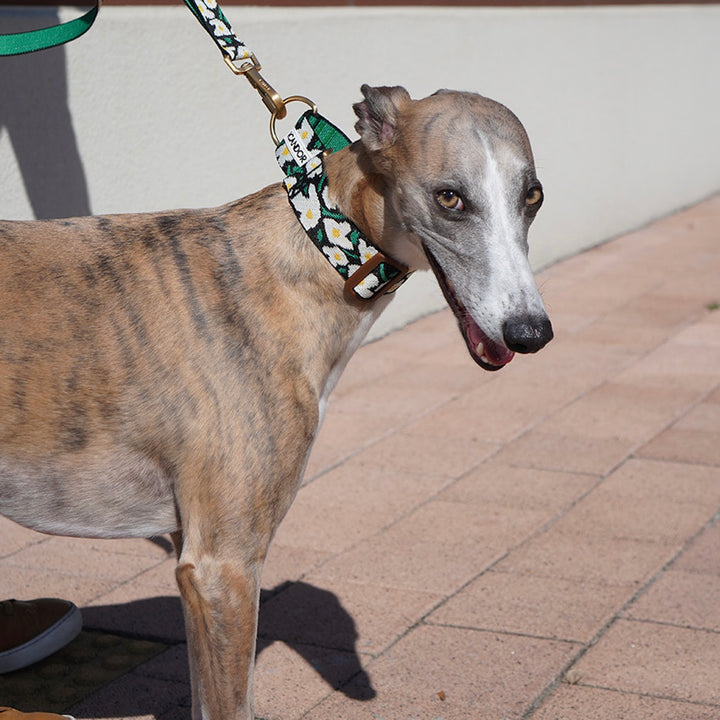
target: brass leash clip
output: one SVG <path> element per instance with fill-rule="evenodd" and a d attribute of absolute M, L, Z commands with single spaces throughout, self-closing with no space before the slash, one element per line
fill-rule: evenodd
<path fill-rule="evenodd" d="M 262 76 L 259 72 L 262 68 L 253 53 L 250 60 L 237 67 L 227 54 L 223 54 L 223 58 L 225 62 L 234 74 L 239 75 L 244 75 L 250 83 L 259 93 L 263 102 L 275 118 L 283 119 L 286 115 L 285 103 L 279 94 Z"/>

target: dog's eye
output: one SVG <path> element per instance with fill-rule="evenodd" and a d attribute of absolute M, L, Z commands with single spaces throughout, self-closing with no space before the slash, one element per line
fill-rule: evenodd
<path fill-rule="evenodd" d="M 464 203 L 460 195 L 453 190 L 449 189 L 445 189 L 438 192 L 436 196 L 438 203 L 444 208 L 451 210 L 460 211 L 464 209 Z"/>
<path fill-rule="evenodd" d="M 528 206 L 532 208 L 537 208 L 543 203 L 544 195 L 541 187 L 535 186 L 530 188 L 526 195 L 525 201 Z"/>

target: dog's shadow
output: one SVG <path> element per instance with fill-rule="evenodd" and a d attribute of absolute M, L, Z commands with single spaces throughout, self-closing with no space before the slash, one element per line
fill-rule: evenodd
<path fill-rule="evenodd" d="M 276 643 L 284 643 L 307 662 L 310 667 L 332 688 L 355 700 L 362 701 L 373 699 L 375 693 L 356 648 L 358 635 L 354 621 L 333 592 L 302 582 L 286 582 L 270 590 L 262 590 L 257 647 L 257 657 Z M 189 674 L 184 643 L 185 639 L 183 616 L 179 597 L 161 596 L 122 604 L 86 607 L 82 611 L 85 630 L 149 639 L 176 647 L 158 657 L 147 667 L 149 676 L 161 662 L 160 677 L 172 679 L 174 684 L 187 688 L 183 704 L 189 703 Z M 148 698 L 143 692 L 143 700 L 128 687 L 128 692 L 103 694 L 103 708 L 92 701 L 81 702 L 72 710 L 77 717 L 100 716 L 123 717 L 153 713 L 168 718 L 185 717 L 188 708 L 140 707 Z M 132 685 L 132 675 L 124 679 Z M 134 674 L 139 677 L 143 667 Z"/>

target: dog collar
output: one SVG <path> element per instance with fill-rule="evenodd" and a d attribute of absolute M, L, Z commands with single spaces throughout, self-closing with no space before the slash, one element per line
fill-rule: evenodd
<path fill-rule="evenodd" d="M 409 269 L 381 252 L 328 197 L 328 182 L 323 163 L 325 153 L 339 150 L 350 144 L 350 140 L 340 130 L 314 111 L 310 110 L 301 116 L 295 127 L 277 144 L 276 155 L 278 162 L 286 177 L 284 181 L 290 203 L 299 221 L 309 237 L 331 265 L 344 280 L 346 292 L 365 300 L 396 290 L 412 274 Z"/>

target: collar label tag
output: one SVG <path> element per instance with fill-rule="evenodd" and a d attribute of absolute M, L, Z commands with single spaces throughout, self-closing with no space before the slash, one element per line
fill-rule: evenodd
<path fill-rule="evenodd" d="M 311 151 L 307 148 L 302 138 L 299 130 L 296 128 L 289 132 L 284 136 L 283 141 L 285 145 L 295 161 L 297 165 L 302 166 L 306 165 L 311 159 L 322 153 L 318 150 Z"/>

